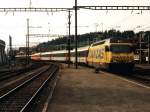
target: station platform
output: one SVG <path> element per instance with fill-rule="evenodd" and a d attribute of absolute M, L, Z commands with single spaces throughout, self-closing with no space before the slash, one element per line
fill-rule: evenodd
<path fill-rule="evenodd" d="M 54 92 L 52 101 L 48 109 L 48 112 L 150 112 L 150 88 L 145 88 L 141 86 L 135 84 L 122 79 L 118 76 L 113 75 L 110 73 L 101 72 L 97 73 L 94 73 L 94 69 L 90 68 L 80 67 L 76 70 L 76 69 L 72 67 L 69 69 L 64 64 L 61 71 L 60 70 L 61 75 Z"/>

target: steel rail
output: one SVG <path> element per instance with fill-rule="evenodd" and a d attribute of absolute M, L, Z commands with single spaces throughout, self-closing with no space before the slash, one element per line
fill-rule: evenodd
<path fill-rule="evenodd" d="M 10 73 L 12 72 L 5 73 L 1 75 L 0 76 L 0 81 L 2 81 L 11 77 L 14 76 L 24 73 L 24 71 L 15 71 L 17 72 L 14 72 Z"/>
<path fill-rule="evenodd" d="M 1 96 L 0 97 L 0 101 L 7 97 L 9 95 L 16 91 L 22 87 L 26 84 L 30 82 L 36 78 L 40 75 L 48 70 L 48 67 L 45 71 L 45 69 L 37 74 L 37 75 L 34 76 L 21 84 L 8 92 L 5 94 Z"/>
<path fill-rule="evenodd" d="M 57 68 L 53 69 L 53 70 L 49 75 L 49 76 L 43 83 L 39 88 L 33 95 L 31 98 L 21 110 L 20 112 L 25 112 L 29 109 L 28 108 L 30 105 L 34 100 L 40 92 L 45 86 L 48 82 L 53 76 L 54 75 L 55 75 L 58 70 L 58 68 Z"/>
<path fill-rule="evenodd" d="M 49 95 L 46 101 L 42 110 L 42 112 L 47 112 L 49 104 L 49 103 L 51 100 L 53 96 L 53 94 L 57 85 L 58 80 L 59 76 L 58 74 L 54 79 L 54 82 L 51 89 L 50 90 Z"/>
<path fill-rule="evenodd" d="M 12 76 L 16 76 L 21 74 L 28 73 L 26 72 L 27 68 L 23 68 L 16 70 L 11 72 L 11 71 L 6 72 L 0 75 L 0 81 L 2 81 L 12 77 Z M 30 69 L 31 71 L 35 69 L 36 68 L 32 67 Z M 35 67 L 38 68 L 40 67 Z"/>
<path fill-rule="evenodd" d="M 25 81 L 31 78 L 32 76 L 33 78 L 33 75 L 38 73 L 47 66 L 44 66 L 38 69 L 39 70 L 35 69 L 37 70 L 32 70 L 32 71 L 20 74 L 16 75 L 14 75 L 11 77 L 6 78 L 6 79 L 1 81 L 0 79 L 0 85 L 3 85 L 1 86 L 0 87 L 0 97 L 1 95 L 5 90 L 8 91 L 10 90 L 8 89 L 4 89 L 6 88 L 10 88 L 10 89 L 15 87 Z M 11 85 L 16 84 L 13 86 Z M 14 79 L 15 77 L 15 81 Z"/>
<path fill-rule="evenodd" d="M 150 89 L 150 79 L 148 78 L 147 78 L 141 77 L 143 76 L 135 73 L 130 73 L 126 74 L 125 72 L 125 74 L 123 73 L 119 74 L 121 73 L 114 73 L 106 71 L 102 71 L 100 72 L 105 73 L 116 76 L 117 77 L 124 80 L 134 84 L 137 85 L 141 86 L 142 87 Z"/>
<path fill-rule="evenodd" d="M 39 94 L 40 96 L 39 92 L 40 94 L 44 88 L 49 80 L 53 81 L 53 76 L 54 78 L 55 74 L 59 69 L 59 67 L 54 65 L 52 66 L 47 68 L 47 70 L 43 71 L 42 75 L 37 76 L 34 80 L 33 78 L 29 81 L 28 79 L 28 82 L 21 86 L 19 88 L 8 94 L 2 98 L 0 100 L 1 108 L 0 110 L 3 111 L 13 111 L 26 112 L 26 110 L 30 109 L 29 106 L 31 107 L 32 105 L 32 101 L 33 103 L 36 99 Z M 28 90 L 29 90 L 32 89 L 32 91 L 28 92 Z M 12 108 L 15 107 L 17 108 Z M 24 93 L 25 91 L 25 95 Z M 49 72 L 51 73 L 48 73 Z M 21 103 L 18 103 L 19 102 Z"/>

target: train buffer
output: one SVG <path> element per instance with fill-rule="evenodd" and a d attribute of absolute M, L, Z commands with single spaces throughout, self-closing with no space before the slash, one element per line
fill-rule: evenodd
<path fill-rule="evenodd" d="M 97 74 L 96 74 L 92 68 L 79 67 L 77 70 L 74 68 L 67 68 L 67 65 L 60 71 L 61 75 L 54 92 L 53 98 L 49 107 L 49 111 L 52 112 L 150 112 L 150 88 L 146 88 L 139 84 L 139 85 L 123 79 L 118 76 L 114 75 L 111 73 L 104 72 L 102 71 Z"/>

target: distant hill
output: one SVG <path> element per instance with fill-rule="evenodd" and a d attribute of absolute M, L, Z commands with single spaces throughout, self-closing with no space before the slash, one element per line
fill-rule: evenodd
<path fill-rule="evenodd" d="M 112 29 L 112 30 L 107 31 L 103 32 L 96 32 L 88 33 L 80 35 L 78 35 L 78 47 L 89 45 L 93 43 L 94 42 L 108 38 L 113 37 L 113 38 L 117 37 L 126 38 L 131 38 L 135 37 L 135 33 L 132 31 L 126 31 L 122 32 L 118 31 Z M 47 42 L 41 43 L 40 44 L 36 46 L 35 50 L 37 51 L 35 52 L 45 52 L 49 51 L 58 50 L 66 49 L 69 37 L 68 39 L 68 36 L 63 36 L 65 37 L 60 37 Z M 74 48 L 74 42 L 75 44 L 74 39 L 75 41 L 74 36 L 75 35 L 71 35 L 70 38 L 71 47 Z"/>

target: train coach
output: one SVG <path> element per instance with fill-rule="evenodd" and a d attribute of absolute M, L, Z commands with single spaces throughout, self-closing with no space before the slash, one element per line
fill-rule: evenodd
<path fill-rule="evenodd" d="M 40 60 L 47 61 L 47 60 L 51 61 L 55 61 L 64 62 L 66 61 L 68 56 L 67 57 L 68 53 L 67 55 L 67 50 L 60 50 L 62 51 L 57 51 L 47 52 L 41 53 L 40 56 L 41 57 Z M 32 60 L 32 57 L 31 58 Z"/>
<path fill-rule="evenodd" d="M 132 45 L 129 41 L 125 39 L 115 38 L 109 38 L 111 39 L 107 39 L 91 44 L 91 46 L 81 47 L 83 48 L 78 48 L 78 63 L 80 63 L 88 65 L 93 67 L 97 70 L 102 69 L 115 70 L 119 70 L 132 71 L 132 70 L 134 66 L 134 54 L 132 49 Z M 66 50 L 63 50 L 59 51 L 55 51 L 51 52 L 39 53 L 39 55 L 36 54 L 37 58 L 35 58 L 35 54 L 31 55 L 31 59 L 34 60 L 36 59 L 41 60 L 54 61 L 67 62 L 69 58 L 68 55 L 68 51 Z M 75 50 L 71 50 L 70 55 L 70 61 L 73 63 L 75 63 Z"/>

